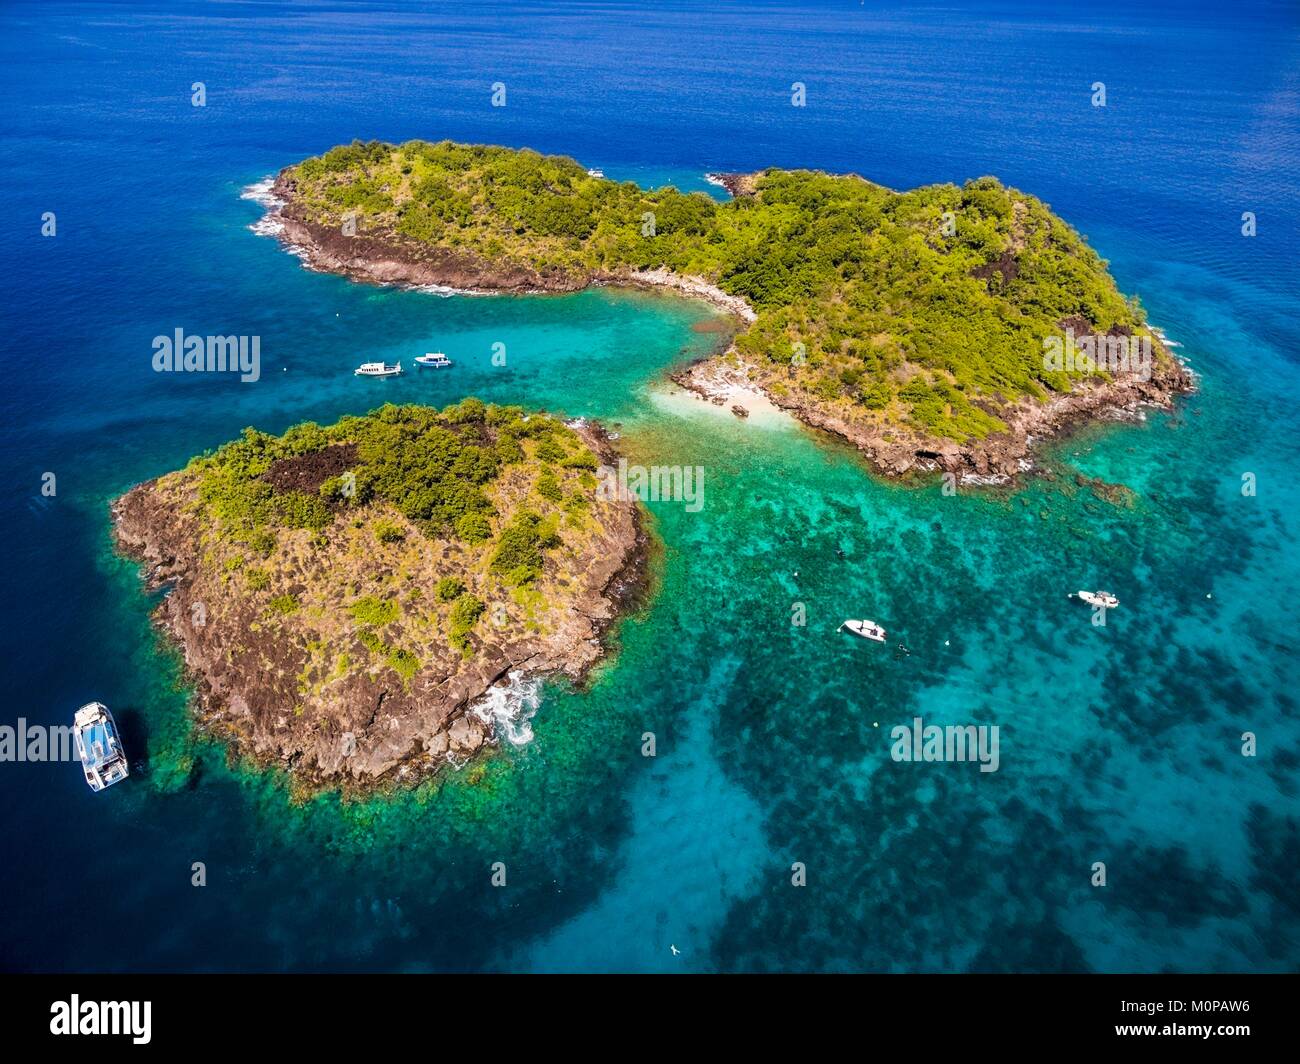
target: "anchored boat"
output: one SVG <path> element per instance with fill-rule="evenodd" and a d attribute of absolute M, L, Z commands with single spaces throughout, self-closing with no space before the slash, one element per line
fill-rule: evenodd
<path fill-rule="evenodd" d="M 371 362 L 363 364 L 354 371 L 356 376 L 380 378 L 400 375 L 402 371 L 401 362 L 392 365 L 382 362 Z"/>
<path fill-rule="evenodd" d="M 1094 607 L 1116 608 L 1120 604 L 1118 598 L 1112 594 L 1102 591 L 1093 592 L 1087 591 L 1079 591 L 1074 596 Z"/>
<path fill-rule="evenodd" d="M 423 367 L 434 368 L 444 368 L 453 366 L 452 362 L 443 352 L 434 352 L 415 357 L 415 362 Z"/>
<path fill-rule="evenodd" d="M 844 621 L 836 631 L 847 630 L 860 637 L 882 643 L 886 641 L 887 636 L 884 628 L 872 620 L 850 620 Z"/>
<path fill-rule="evenodd" d="M 76 749 L 82 763 L 86 780 L 92 790 L 97 792 L 127 777 L 129 770 L 118 731 L 113 716 L 106 706 L 96 701 L 79 708 L 74 717 L 74 737 Z"/>

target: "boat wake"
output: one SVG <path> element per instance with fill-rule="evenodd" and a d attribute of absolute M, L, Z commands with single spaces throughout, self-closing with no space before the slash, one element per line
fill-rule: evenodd
<path fill-rule="evenodd" d="M 526 679 L 521 671 L 509 672 L 505 682 L 496 684 L 480 699 L 468 707 L 468 711 L 490 726 L 495 737 L 504 737 L 512 746 L 521 747 L 530 742 L 534 735 L 530 723 L 541 703 L 542 681 L 538 678 Z"/>

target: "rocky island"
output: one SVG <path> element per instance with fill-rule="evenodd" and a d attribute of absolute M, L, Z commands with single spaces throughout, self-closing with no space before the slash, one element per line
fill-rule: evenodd
<path fill-rule="evenodd" d="M 1096 252 L 1041 201 L 990 178 L 896 192 L 853 175 L 771 169 L 757 173 L 714 175 L 734 196 L 726 203 L 667 187 L 652 191 L 592 176 L 572 159 L 498 147 L 414 141 L 400 145 L 356 142 L 288 167 L 274 181 L 278 227 L 313 267 L 363 280 L 502 292 L 564 292 L 592 285 L 669 286 L 708 300 L 737 317 L 740 330 L 726 351 L 676 374 L 678 382 L 723 404 L 756 390 L 806 423 L 850 440 L 884 474 L 943 468 L 960 474 L 1007 475 L 1026 467 L 1032 442 L 1083 420 L 1131 415 L 1144 405 L 1164 406 L 1194 386 L 1192 375 L 1168 350 L 1136 300 L 1123 298 Z"/>
<path fill-rule="evenodd" d="M 325 427 L 305 422 L 276 437 L 247 428 L 240 439 L 126 493 L 113 506 L 115 534 L 122 550 L 145 563 L 148 584 L 171 589 L 158 609 L 158 621 L 179 644 L 197 685 L 197 713 L 201 726 L 260 764 L 284 766 L 300 784 L 362 790 L 391 781 L 416 782 L 450 760 L 463 761 L 493 739 L 491 722 L 475 708 L 491 687 L 507 679 L 559 673 L 579 680 L 602 654 L 602 635 L 644 580 L 645 544 L 636 503 L 601 493 L 595 473 L 610 447 L 599 428 L 469 399 L 443 409 L 393 405 Z"/>

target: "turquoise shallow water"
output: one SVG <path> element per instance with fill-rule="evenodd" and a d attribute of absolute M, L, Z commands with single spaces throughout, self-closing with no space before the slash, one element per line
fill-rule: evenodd
<path fill-rule="evenodd" d="M 0 308 L 6 336 L 0 463 L 14 503 L 0 517 L 8 550 L 4 720 L 61 721 L 92 696 L 113 705 L 138 765 L 130 783 L 94 797 L 70 765 L 0 765 L 0 963 L 13 968 L 512 970 L 1280 970 L 1300 962 L 1300 729 L 1295 698 L 1297 371 L 1294 241 L 1297 164 L 1294 20 L 1266 5 L 1225 18 L 1191 6 L 1145 17 L 1088 6 L 1054 21 L 1012 8 L 960 17 L 926 7 L 823 15 L 764 6 L 692 21 L 681 8 L 630 9 L 608 24 L 577 7 L 450 13 L 428 23 L 399 5 L 241 11 L 215 26 L 205 9 L 123 5 L 96 19 L 75 5 L 6 14 L 3 135 L 16 163 L 3 177 L 1 246 L 16 268 Z M 894 186 L 998 170 L 1076 221 L 1202 374 L 1202 389 L 1170 415 L 1085 431 L 1043 452 L 1054 479 L 945 497 L 937 484 L 905 488 L 873 480 L 849 450 L 780 418 L 743 421 L 672 390 L 665 371 L 712 349 L 709 308 L 669 295 L 596 291 L 566 297 L 470 298 L 376 289 L 313 273 L 249 228 L 261 211 L 240 192 L 276 167 L 355 135 L 487 138 L 569 152 L 615 177 L 700 187 L 703 170 L 795 162 L 866 173 Z M 273 431 L 394 401 L 448 402 L 467 394 L 599 418 L 616 427 L 631 460 L 705 468 L 704 510 L 655 503 L 657 590 L 584 691 L 548 686 L 526 742 L 409 796 L 345 805 L 330 795 L 295 805 L 280 780 L 243 772 L 189 734 L 176 658 L 154 640 L 135 568 L 111 553 L 106 505 L 116 493 L 254 425 Z M 176 328 L 262 336 L 263 378 L 255 385 L 152 374 L 150 338 Z M 1000 726 L 1000 768 L 892 762 L 888 729 L 914 718 Z M 1083 63 L 1101 64 L 1118 86 L 1139 58 L 1151 76 L 1105 115 L 1065 109 Z M 540 103 L 491 116 L 471 106 L 469 67 L 507 62 Z M 457 359 L 455 371 L 360 383 L 354 365 L 437 348 Z M 234 99 L 197 116 L 168 101 L 198 66 Z M 766 96 L 791 81 L 797 66 L 826 102 L 790 124 Z M 94 903 L 127 948 L 110 959 L 66 917 Z M 865 614 L 885 623 L 910 656 L 834 633 L 841 619 Z M 1067 591 L 1110 586 L 1124 603 L 1099 630 Z M 734 62 L 725 85 L 700 67 L 701 41 L 725 42 Z M 1131 487 L 1132 507 L 1108 504 L 1075 483 L 1075 473 Z M 1254 244 L 1236 233 L 1241 201 L 1268 221 Z M 42 243 L 29 222 L 54 203 L 62 235 Z M 655 47 L 628 51 L 626 19 Z M 57 498 L 38 495 L 44 471 L 58 473 Z M 206 862 L 208 887 L 190 886 L 191 862 Z M 1258 735 L 1259 757 L 1240 756 L 1242 732 Z M 1108 887 L 1089 886 L 1093 862 L 1107 863 Z M 494 861 L 508 866 L 506 889 L 488 885 Z M 655 733 L 658 757 L 641 757 L 644 732 Z M 340 39 L 355 44 L 335 77 Z M 1096 150 L 1070 155 L 1085 131 Z"/>

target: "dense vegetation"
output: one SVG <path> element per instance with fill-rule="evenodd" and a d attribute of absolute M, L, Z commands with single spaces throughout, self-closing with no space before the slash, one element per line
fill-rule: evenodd
<path fill-rule="evenodd" d="M 306 528 L 315 547 L 330 548 L 331 538 L 354 543 L 358 530 L 370 532 L 375 544 L 404 549 L 409 537 L 456 545 L 455 571 L 431 583 L 423 611 L 432 617 L 439 603 L 448 606 L 444 636 L 457 650 L 469 651 L 468 636 L 486 607 L 470 586 L 502 586 L 524 596 L 542 575 L 545 553 L 561 544 L 560 527 L 580 528 L 590 521 L 597 458 L 575 432 L 553 417 L 467 399 L 438 411 L 427 407 L 387 405 L 364 417 L 345 417 L 330 427 L 305 422 L 278 436 L 247 428 L 240 439 L 193 460 L 177 477 L 193 485 L 211 556 L 229 579 L 241 579 L 250 592 L 265 594 L 268 614 L 284 618 L 300 610 L 297 596 L 281 590 L 294 553 L 285 536 Z M 338 580 L 354 589 L 345 610 L 363 645 L 406 677 L 419 666 L 417 657 L 387 644 L 380 635 L 403 616 L 397 600 L 381 594 L 364 594 L 356 572 L 339 571 Z M 501 483 L 509 478 L 511 504 L 500 513 Z"/>
<path fill-rule="evenodd" d="M 190 462 L 188 472 L 199 474 L 199 497 L 206 510 L 219 521 L 224 533 L 265 554 L 275 545 L 267 530 L 274 526 L 323 530 L 340 513 L 379 500 L 388 502 L 430 537 L 453 536 L 474 545 L 491 538 L 493 506 L 485 489 L 507 466 L 525 462 L 524 440 L 533 440 L 540 477 L 555 479 L 555 469 L 596 469 L 596 458 L 569 428 L 547 415 L 525 415 L 520 407 L 487 406 L 471 397 L 439 411 L 427 407 L 387 405 L 364 417 L 347 416 L 328 428 L 306 421 L 277 437 L 248 427 L 240 439 Z M 374 530 L 382 541 L 400 540 L 405 532 L 393 522 L 379 519 Z M 276 486 L 288 466 L 295 466 L 294 487 Z M 580 497 L 568 500 L 571 507 L 584 504 Z M 504 535 L 512 542 L 513 525 Z"/>
<path fill-rule="evenodd" d="M 989 178 L 894 192 L 857 177 L 770 169 L 756 176 L 753 193 L 723 203 L 668 187 L 652 191 L 589 176 L 573 159 L 496 147 L 413 141 L 399 146 L 375 142 L 339 147 L 294 167 L 300 203 L 311 220 L 339 226 L 352 215 L 360 231 L 431 243 L 489 260 L 580 277 L 662 266 L 682 274 L 701 276 L 752 304 L 759 319 L 737 342 L 740 351 L 772 374 L 769 385 L 837 406 L 851 417 L 908 423 L 929 433 L 960 440 L 985 435 L 1001 426 L 996 410 L 1004 401 L 1071 389 L 1071 375 L 1043 368 L 1043 340 L 1069 321 L 1097 332 L 1143 329 L 1142 308 L 1120 296 L 1101 259 L 1043 203 Z M 474 515 L 472 477 L 463 494 L 426 508 L 429 521 Z"/>

